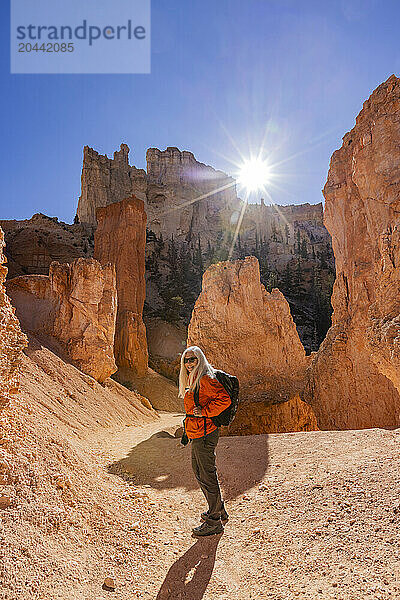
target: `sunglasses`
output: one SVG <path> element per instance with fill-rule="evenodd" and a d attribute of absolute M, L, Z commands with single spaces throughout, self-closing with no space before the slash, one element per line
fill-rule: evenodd
<path fill-rule="evenodd" d="M 184 364 L 191 363 L 195 363 L 197 361 L 197 357 L 190 357 L 188 358 L 184 358 Z"/>

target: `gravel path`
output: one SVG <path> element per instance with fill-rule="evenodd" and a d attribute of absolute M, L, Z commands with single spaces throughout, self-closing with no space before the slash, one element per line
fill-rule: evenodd
<path fill-rule="evenodd" d="M 391 431 L 377 429 L 358 431 L 297 433 L 220 438 L 217 450 L 218 471 L 230 519 L 222 535 L 197 540 L 191 537 L 191 529 L 199 523 L 199 515 L 207 506 L 191 471 L 190 445 L 183 449 L 174 434 L 181 421 L 179 415 L 161 414 L 161 419 L 142 428 L 129 428 L 91 447 L 107 471 L 127 481 L 136 495 L 142 493 L 149 499 L 142 506 L 143 521 L 146 525 L 146 552 L 140 563 L 141 580 L 136 577 L 134 590 L 126 580 L 113 593 L 113 598 L 130 598 L 206 600 L 268 599 L 287 600 L 296 598 L 350 600 L 400 598 L 399 535 L 400 531 L 399 464 L 399 430 Z"/>

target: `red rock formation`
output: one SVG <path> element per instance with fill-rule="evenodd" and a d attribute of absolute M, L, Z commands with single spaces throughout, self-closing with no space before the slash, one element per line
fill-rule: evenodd
<path fill-rule="evenodd" d="M 195 305 L 188 332 L 188 345 L 197 345 L 201 347 L 213 366 L 231 373 L 239 378 L 241 391 L 240 395 L 241 401 L 238 413 L 228 432 L 245 434 L 278 431 L 307 430 L 316 428 L 315 418 L 310 407 L 297 397 L 302 386 L 307 360 L 286 300 L 278 288 L 268 293 L 260 282 L 259 266 L 256 257 L 248 257 L 244 260 L 225 262 L 210 266 L 204 274 L 202 291 Z M 285 415 L 289 422 L 285 422 Z"/>
<path fill-rule="evenodd" d="M 4 284 L 7 273 L 7 269 L 4 265 L 5 259 L 3 252 L 4 242 L 4 237 L 2 229 L 0 227 L 0 409 L 4 407 L 10 399 L 10 397 L 18 391 L 20 369 L 22 350 L 27 344 L 26 336 L 22 333 L 19 322 L 15 314 L 15 310 L 12 306 L 8 297 L 5 291 Z"/>
<path fill-rule="evenodd" d="M 8 259 L 9 272 L 7 278 L 28 274 L 48 274 L 51 262 L 69 262 L 80 257 L 90 257 L 93 249 L 93 227 L 79 224 L 70 225 L 59 221 L 56 217 L 50 217 L 40 213 L 33 215 L 31 219 L 19 220 L 1 220 L 0 225 L 5 233 L 6 248 L 5 252 Z"/>
<path fill-rule="evenodd" d="M 99 154 L 93 149 L 86 146 L 84 152 L 81 185 L 81 195 L 79 199 L 77 213 L 80 222 L 96 226 L 96 210 L 133 195 L 145 201 L 145 206 L 149 227 L 154 233 L 187 241 L 196 240 L 201 232 L 204 245 L 221 228 L 224 210 L 233 202 L 237 202 L 234 180 L 225 174 L 197 161 L 191 152 L 181 151 L 177 148 L 170 147 L 163 151 L 151 147 L 147 152 L 147 173 L 128 164 L 129 147 L 122 143 L 120 151 L 115 152 L 113 160 Z M 193 203 L 191 201 L 200 197 L 203 198 Z"/>
<path fill-rule="evenodd" d="M 115 265 L 118 300 L 118 306 L 115 339 L 115 358 L 119 369 L 129 369 L 139 377 L 147 374 L 148 358 L 146 331 L 142 317 L 145 295 L 145 252 L 146 230 L 146 217 L 143 201 L 133 196 L 129 198 L 97 210 L 98 227 L 95 233 L 95 243 L 94 256 L 102 265 L 110 262 Z"/>
<path fill-rule="evenodd" d="M 117 370 L 113 353 L 116 312 L 116 296 L 115 271 L 112 265 L 101 266 L 96 260 L 79 258 L 69 264 L 51 263 L 49 275 L 27 275 L 14 278 L 7 282 L 7 289 L 22 325 L 25 330 L 45 336 L 58 347 L 62 354 L 78 368 L 101 382 Z"/>
<path fill-rule="evenodd" d="M 223 434 L 230 435 L 251 435 L 261 433 L 283 433 L 301 431 L 311 431 L 318 430 L 317 420 L 311 406 L 303 401 L 298 393 L 290 399 L 276 404 L 271 404 L 267 401 L 251 402 L 241 404 L 234 420 L 227 430 L 223 429 Z"/>
<path fill-rule="evenodd" d="M 332 300 L 334 310 L 332 327 L 310 366 L 309 379 L 304 397 L 313 405 L 320 427 L 326 429 L 385 427 L 400 427 L 399 337 L 400 333 L 400 247 L 399 243 L 400 213 L 400 80 L 393 75 L 384 83 L 378 87 L 364 104 L 353 129 L 344 136 L 342 147 L 333 154 L 325 189 L 325 223 L 332 236 L 337 273 Z"/>

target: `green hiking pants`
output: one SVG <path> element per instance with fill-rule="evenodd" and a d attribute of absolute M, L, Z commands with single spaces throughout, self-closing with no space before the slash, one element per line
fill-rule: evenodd
<path fill-rule="evenodd" d="M 219 519 L 223 508 L 223 503 L 216 468 L 216 456 L 215 451 L 219 437 L 219 428 L 218 428 L 204 437 L 191 440 L 192 454 L 192 466 L 194 474 L 208 503 L 208 517 L 211 519 Z"/>

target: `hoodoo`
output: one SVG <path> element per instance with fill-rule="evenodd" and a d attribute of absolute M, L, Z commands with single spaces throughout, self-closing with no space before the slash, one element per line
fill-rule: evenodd
<path fill-rule="evenodd" d="M 7 284 L 7 291 L 17 312 L 18 317 L 24 329 L 28 332 L 42 336 L 69 361 L 81 370 L 101 382 L 116 371 L 113 349 L 116 317 L 116 301 L 115 270 L 111 264 L 103 266 L 93 259 L 79 258 L 69 264 L 54 262 L 50 265 L 49 275 L 26 275 L 13 278 Z"/>
<path fill-rule="evenodd" d="M 148 359 L 146 332 L 142 317 L 145 295 L 145 253 L 146 231 L 146 215 L 143 202 L 134 196 L 97 210 L 98 227 L 95 233 L 95 243 L 94 256 L 102 264 L 112 263 L 115 267 L 118 303 L 115 338 L 115 359 L 119 369 L 129 370 L 139 377 L 143 376 L 147 373 Z"/>
<path fill-rule="evenodd" d="M 287 301 L 277 288 L 269 294 L 260 282 L 259 264 L 254 256 L 245 259 L 213 265 L 204 273 L 202 291 L 195 305 L 188 332 L 188 345 L 199 345 L 215 367 L 234 374 L 239 378 L 241 390 L 238 414 L 229 429 L 229 433 L 244 434 L 317 429 L 315 417 L 310 406 L 299 399 L 299 392 L 303 384 L 307 361 L 304 349 L 300 341 Z"/>

